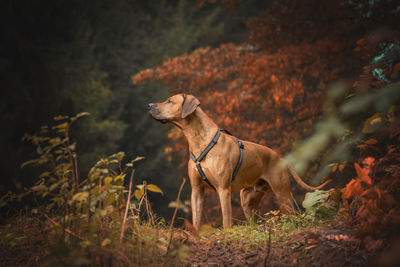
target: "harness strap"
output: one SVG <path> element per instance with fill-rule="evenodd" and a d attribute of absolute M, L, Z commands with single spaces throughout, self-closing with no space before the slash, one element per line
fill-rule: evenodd
<path fill-rule="evenodd" d="M 241 165 L 243 158 L 243 154 L 244 146 L 242 142 L 238 139 L 235 140 L 238 142 L 240 153 L 238 162 L 232 175 L 232 181 L 234 180 L 237 173 Z"/>
<path fill-rule="evenodd" d="M 211 187 L 216 191 L 216 189 L 210 182 L 204 172 L 200 164 L 200 162 L 215 145 L 218 141 L 222 131 L 230 135 L 231 135 L 227 130 L 219 129 L 214 137 L 208 145 L 202 152 L 198 158 L 196 158 L 194 154 L 190 151 L 190 156 L 192 160 L 196 163 L 196 167 L 201 176 L 202 180 L 204 181 Z M 242 142 L 238 139 L 236 139 L 238 143 L 240 153 L 238 162 L 232 175 L 232 181 L 233 181 L 239 169 L 243 159 L 243 154 L 244 146 Z"/>
<path fill-rule="evenodd" d="M 202 152 L 198 158 L 196 160 L 196 158 L 192 152 L 190 152 L 192 160 L 195 162 L 200 162 L 214 146 L 218 141 L 221 134 L 221 130 L 219 129 L 214 137 L 204 150 Z"/>
<path fill-rule="evenodd" d="M 228 130 L 224 129 L 220 129 L 220 131 L 224 132 L 229 135 L 233 136 Z"/>
<path fill-rule="evenodd" d="M 197 162 L 196 167 L 199 172 L 201 176 L 203 181 L 205 181 L 208 185 L 214 189 L 215 192 L 216 190 L 216 189 L 210 182 L 206 176 L 199 162 L 198 164 Z"/>

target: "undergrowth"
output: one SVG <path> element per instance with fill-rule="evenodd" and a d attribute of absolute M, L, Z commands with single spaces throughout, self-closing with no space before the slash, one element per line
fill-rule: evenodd
<path fill-rule="evenodd" d="M 206 225 L 201 227 L 200 232 L 200 239 L 210 239 L 214 238 L 223 243 L 232 243 L 239 246 L 245 251 L 251 251 L 255 248 L 264 247 L 271 237 L 271 241 L 274 246 L 279 246 L 282 242 L 299 233 L 307 231 L 313 227 L 325 225 L 332 221 L 332 217 L 316 216 L 307 213 L 283 214 L 278 210 L 269 212 L 262 218 L 258 220 L 253 220 L 248 223 L 243 223 L 228 229 L 216 229 Z"/>
<path fill-rule="evenodd" d="M 39 132 L 32 135 L 26 134 L 22 140 L 31 142 L 35 146 L 38 157 L 23 163 L 21 169 L 33 164 L 42 172 L 37 178 L 34 184 L 21 193 L 9 192 L 0 198 L 0 208 L 3 214 L 10 214 L 2 218 L 6 223 L 2 224 L 0 232 L 1 262 L 6 265 L 61 265 L 70 266 L 95 265 L 120 266 L 143 265 L 157 265 L 184 257 L 187 249 L 178 242 L 172 241 L 168 232 L 165 220 L 158 218 L 152 211 L 147 191 L 163 194 L 162 190 L 156 185 L 145 183 L 132 187 L 136 163 L 144 158 L 138 157 L 130 161 L 125 160 L 125 153 L 121 152 L 100 159 L 91 169 L 87 177 L 82 177 L 78 167 L 77 144 L 70 139 L 70 129 L 77 120 L 90 114 L 81 113 L 73 117 L 65 116 L 55 116 L 56 126 L 42 126 Z M 172 252 L 167 255 L 168 248 Z"/>
<path fill-rule="evenodd" d="M 45 221 L 37 217 L 20 216 L 9 219 L 7 224 L 0 226 L 0 257 L 3 265 L 18 266 L 104 266 L 157 266 L 164 265 L 168 266 L 188 256 L 189 252 L 188 247 L 176 240 L 172 240 L 170 247 L 170 253 L 166 255 L 170 230 L 165 227 L 146 223 L 136 224 L 131 223 L 127 228 L 123 243 L 119 244 L 119 230 L 108 228 L 108 241 L 99 242 L 94 238 L 88 238 L 81 241 L 70 235 L 62 237 L 51 223 Z"/>
<path fill-rule="evenodd" d="M 123 266 L 165 266 L 180 265 L 192 255 L 190 246 L 187 241 L 200 240 L 208 240 L 225 245 L 231 244 L 243 253 L 250 253 L 259 248 L 267 249 L 270 237 L 271 247 L 283 247 L 290 238 L 299 233 L 308 231 L 310 228 L 325 225 L 332 219 L 311 217 L 305 213 L 299 213 L 291 215 L 280 214 L 278 210 L 267 213 L 264 219 L 240 224 L 228 229 L 213 228 L 207 225 L 202 226 L 198 236 L 180 229 L 167 227 L 161 219 L 157 225 L 147 221 L 136 221 L 132 218 L 128 221 L 123 243 L 119 242 L 120 228 L 107 227 L 107 241 L 96 239 L 95 235 L 84 240 L 80 240 L 71 235 L 62 235 L 60 229 L 48 221 L 42 219 L 36 215 L 14 217 L 9 219 L 9 223 L 1 226 L 0 235 L 1 258 L 4 264 L 9 263 L 13 265 L 87 266 L 96 265 Z M 175 233 L 175 237 L 171 239 L 171 233 Z"/>

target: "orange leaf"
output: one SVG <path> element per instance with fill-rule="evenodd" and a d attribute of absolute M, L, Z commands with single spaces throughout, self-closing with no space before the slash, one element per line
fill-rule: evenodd
<path fill-rule="evenodd" d="M 363 143 L 370 145 L 376 144 L 378 141 L 375 139 L 370 139 L 366 141 Z"/>
<path fill-rule="evenodd" d="M 357 179 L 364 182 L 369 185 L 373 184 L 372 183 L 372 181 L 368 174 L 369 174 L 369 169 L 364 169 L 359 166 L 359 164 L 355 163 L 355 167 L 357 174 Z"/>
<path fill-rule="evenodd" d="M 364 191 L 362 186 L 360 182 L 358 180 L 354 179 L 352 179 L 346 186 L 344 194 L 345 198 L 348 199 L 352 197 L 353 196 L 357 195 L 361 195 L 363 192 Z"/>

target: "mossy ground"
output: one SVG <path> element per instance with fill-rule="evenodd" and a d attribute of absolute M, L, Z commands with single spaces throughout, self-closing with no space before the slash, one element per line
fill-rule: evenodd
<path fill-rule="evenodd" d="M 125 236 L 123 243 L 119 244 L 119 233 L 116 228 L 114 233 L 107 235 L 116 237 L 102 242 L 95 240 L 80 240 L 68 234 L 57 235 L 53 230 L 54 226 L 47 222 L 34 217 L 16 217 L 1 225 L 0 242 L 0 256 L 3 266 L 262 266 L 266 265 L 271 266 L 363 266 L 367 263 L 377 259 L 377 255 L 386 248 L 383 242 L 360 240 L 338 219 L 317 219 L 304 214 L 288 215 L 271 214 L 265 219 L 236 225 L 230 229 L 222 229 L 204 225 L 197 235 L 182 229 L 168 227 L 162 224 L 155 226 L 145 223 L 130 225 Z M 376 245 L 371 247 L 371 242 Z"/>

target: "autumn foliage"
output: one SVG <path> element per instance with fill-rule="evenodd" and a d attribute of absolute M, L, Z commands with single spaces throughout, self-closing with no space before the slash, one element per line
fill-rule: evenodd
<path fill-rule="evenodd" d="M 378 66 L 369 64 L 379 50 L 379 44 L 393 37 L 393 32 L 387 29 L 396 25 L 395 18 L 381 16 L 394 7 L 389 4 L 377 3 L 371 6 L 371 1 L 308 1 L 276 1 L 265 11 L 247 22 L 248 30 L 248 40 L 240 44 L 227 43 L 216 47 L 205 47 L 165 61 L 159 66 L 142 71 L 133 77 L 133 82 L 137 84 L 160 80 L 172 88 L 171 93 L 187 92 L 196 95 L 200 100 L 202 106 L 221 128 L 227 129 L 240 138 L 254 141 L 272 148 L 284 154 L 294 147 L 296 141 L 310 134 L 312 124 L 322 113 L 328 85 L 339 80 L 355 82 L 352 88 L 352 95 L 378 90 L 390 83 L 372 75 L 372 70 Z M 387 149 L 387 144 L 379 139 L 388 136 L 378 132 L 372 144 L 360 142 L 369 149 L 373 146 L 382 152 L 369 155 L 361 148 L 355 148 L 353 152 L 359 153 L 359 158 L 352 164 L 357 172 L 357 178 L 352 179 L 344 178 L 348 183 L 344 191 L 344 196 L 355 209 L 354 217 L 360 224 L 360 229 L 383 228 L 388 226 L 380 218 L 398 213 L 399 203 L 394 200 L 398 193 L 398 173 L 382 173 L 382 179 L 372 178 L 370 171 L 376 167 L 384 172 L 381 162 L 395 155 L 390 162 L 398 159 L 398 146 Z M 186 161 L 180 159 L 187 157 L 186 144 L 178 130 L 172 129 L 169 135 L 171 142 L 165 151 L 170 160 L 177 159 L 175 152 L 182 156 L 175 161 L 183 167 Z M 400 64 L 389 64 L 385 61 L 377 63 L 381 66 L 386 64 L 386 72 L 392 80 L 400 75 Z M 332 172 L 341 172 L 345 165 L 338 163 Z M 373 114 L 367 114 L 357 117 L 359 123 Z M 224 5 L 224 1 L 198 1 L 202 4 L 213 2 Z M 398 134 L 392 133 L 392 140 L 398 140 Z M 366 167 L 358 165 L 363 161 Z M 395 221 L 400 219 L 389 217 Z M 240 1 L 234 5 L 240 6 Z"/>
<path fill-rule="evenodd" d="M 333 25 L 329 18 L 341 21 L 342 17 L 335 17 L 335 11 L 340 11 L 340 6 L 333 8 L 331 3 L 326 7 L 329 17 L 321 21 L 320 17 L 315 15 L 308 17 L 315 7 L 323 8 L 319 1 L 308 1 L 308 6 L 299 5 L 304 1 L 277 1 L 272 7 L 248 23 L 249 39 L 246 43 L 240 44 L 227 43 L 215 48 L 207 47 L 167 60 L 160 66 L 142 71 L 133 78 L 134 83 L 146 83 L 152 80 L 161 80 L 172 88 L 172 93 L 187 92 L 196 95 L 204 108 L 220 127 L 228 129 L 235 135 L 243 139 L 252 140 L 271 147 L 284 153 L 291 148 L 294 142 L 309 132 L 311 123 L 321 112 L 327 85 L 332 82 L 356 74 L 354 55 L 350 57 L 356 39 L 348 40 L 344 26 L 334 32 L 343 31 L 341 35 L 328 34 Z M 183 150 L 175 144 L 166 152 Z M 313 27 L 309 29 L 308 22 L 312 23 Z M 321 29 L 329 25 L 329 29 Z M 171 134 L 175 139 L 177 134 Z M 345 25 L 346 21 L 339 23 Z"/>

